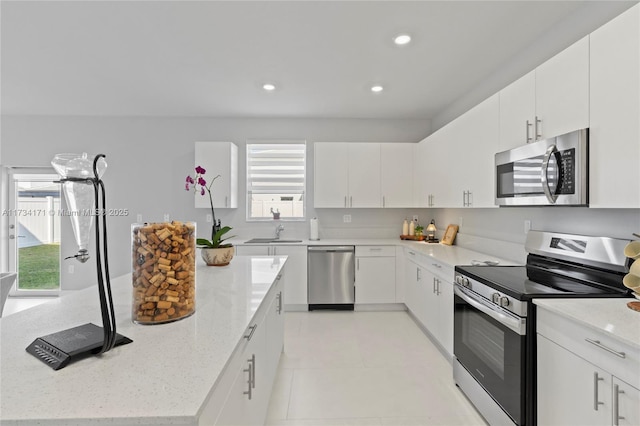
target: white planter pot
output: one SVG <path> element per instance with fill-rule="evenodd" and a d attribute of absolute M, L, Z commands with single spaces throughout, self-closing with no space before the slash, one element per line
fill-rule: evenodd
<path fill-rule="evenodd" d="M 200 248 L 202 258 L 208 266 L 225 266 L 229 264 L 233 257 L 235 252 L 235 248 L 233 247 L 217 248 Z"/>

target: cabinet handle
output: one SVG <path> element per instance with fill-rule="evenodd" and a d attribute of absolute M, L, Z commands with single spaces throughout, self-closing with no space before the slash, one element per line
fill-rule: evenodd
<path fill-rule="evenodd" d="M 626 358 L 626 354 L 624 352 L 620 352 L 610 348 L 602 344 L 600 341 L 587 338 L 585 338 L 586 341 L 596 346 L 613 354 L 621 358 Z"/>
<path fill-rule="evenodd" d="M 408 252 L 411 256 L 415 256 L 415 252 L 410 251 Z"/>
<path fill-rule="evenodd" d="M 623 420 L 626 418 L 624 417 L 619 415 L 619 395 L 624 393 L 624 391 L 619 389 L 619 385 L 615 383 L 613 393 L 613 424 L 614 426 L 618 426 L 619 424 L 619 420 Z"/>
<path fill-rule="evenodd" d="M 344 201 L 344 206 L 346 209 L 347 205 L 347 197 L 345 194 Z"/>
<path fill-rule="evenodd" d="M 248 340 L 249 341 L 250 341 L 257 327 L 257 324 L 253 324 L 255 325 L 249 327 L 249 328 L 251 331 L 247 334 L 242 337 Z"/>
<path fill-rule="evenodd" d="M 532 142 L 532 138 L 530 136 L 530 128 L 532 127 L 532 123 L 528 120 L 526 120 L 526 141 L 525 141 L 527 144 L 531 142 Z"/>
<path fill-rule="evenodd" d="M 383 196 L 382 199 L 382 207 L 385 207 L 385 196 Z"/>
<path fill-rule="evenodd" d="M 416 268 L 416 273 L 417 281 L 420 281 L 421 280 L 420 273 L 420 268 Z"/>
<path fill-rule="evenodd" d="M 277 296 L 277 313 L 279 316 L 282 312 L 282 292 L 279 292 Z"/>
<path fill-rule="evenodd" d="M 228 196 L 225 196 L 225 207 L 228 207 Z"/>
<path fill-rule="evenodd" d="M 373 247 L 375 248 L 369 248 L 370 251 L 380 251 L 383 249 L 379 247 L 377 248 Z"/>
<path fill-rule="evenodd" d="M 436 263 L 432 263 L 433 266 L 439 269 L 443 267 L 442 266 Z"/>
<path fill-rule="evenodd" d="M 600 405 L 604 405 L 604 402 L 602 402 L 598 401 L 598 382 L 604 380 L 604 378 L 600 377 L 599 377 L 597 372 L 594 372 L 594 410 L 598 412 L 598 406 Z"/>
<path fill-rule="evenodd" d="M 250 364 L 251 370 L 252 370 L 250 375 L 251 387 L 255 388 L 256 367 L 256 358 L 255 354 L 252 354 L 252 356 L 248 361 Z"/>
<path fill-rule="evenodd" d="M 436 279 L 434 276 L 433 280 L 433 284 L 432 293 L 434 293 L 435 295 L 436 291 Z"/>
<path fill-rule="evenodd" d="M 353 203 L 352 196 L 350 196 L 350 207 L 353 207 Z"/>
<path fill-rule="evenodd" d="M 472 192 L 469 189 L 467 192 L 467 206 L 470 207 L 472 206 L 473 200 Z"/>
<path fill-rule="evenodd" d="M 440 280 L 436 278 L 435 280 L 436 282 L 436 292 L 435 292 L 438 297 L 440 294 Z"/>
<path fill-rule="evenodd" d="M 535 116 L 535 139 L 538 140 L 541 138 L 542 138 L 541 129 L 541 124 L 542 120 L 537 117 L 539 116 Z"/>
<path fill-rule="evenodd" d="M 463 191 L 463 207 L 466 207 L 467 203 L 466 200 L 466 196 L 467 192 L 465 191 Z"/>

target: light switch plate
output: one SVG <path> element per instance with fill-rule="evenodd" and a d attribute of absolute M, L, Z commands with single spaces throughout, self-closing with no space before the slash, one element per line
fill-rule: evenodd
<path fill-rule="evenodd" d="M 343 215 L 343 222 L 346 223 L 351 223 L 351 215 Z"/>

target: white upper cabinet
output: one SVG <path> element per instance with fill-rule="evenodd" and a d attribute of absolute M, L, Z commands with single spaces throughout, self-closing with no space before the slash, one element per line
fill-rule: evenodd
<path fill-rule="evenodd" d="M 534 134 L 537 126 L 536 140 L 557 136 L 575 130 L 589 127 L 589 37 L 588 35 L 538 67 L 535 72 L 536 80 L 536 115 L 538 122 L 534 124 Z"/>
<path fill-rule="evenodd" d="M 636 5 L 591 34 L 590 117 L 590 168 L 589 173 L 590 207 L 629 208 L 640 208 L 640 6 Z"/>
<path fill-rule="evenodd" d="M 455 139 L 451 142 L 452 152 L 450 158 L 455 158 L 455 165 L 451 169 L 451 177 L 454 182 L 453 199 L 455 207 L 495 207 L 495 177 L 494 164 L 495 154 L 498 150 L 499 138 L 499 96 L 496 94 L 474 107 L 460 118 L 460 125 L 457 129 Z"/>
<path fill-rule="evenodd" d="M 382 201 L 380 191 L 380 144 L 374 143 L 315 143 L 314 208 L 382 207 Z"/>
<path fill-rule="evenodd" d="M 414 170 L 414 207 L 444 207 L 450 193 L 452 181 L 449 178 L 450 169 L 451 164 L 446 160 L 451 155 L 450 146 L 446 145 L 452 141 L 452 127 L 455 121 L 441 128 L 417 144 L 415 154 L 415 159 L 413 164 Z"/>
<path fill-rule="evenodd" d="M 575 130 L 589 127 L 589 37 L 587 36 L 572 45 L 502 90 L 500 93 L 499 152 L 538 140 L 556 136 Z"/>
<path fill-rule="evenodd" d="M 413 207 L 413 171 L 414 143 L 329 143 L 317 142 L 315 148 L 314 208 L 367 208 L 390 207 Z"/>
<path fill-rule="evenodd" d="M 348 143 L 314 143 L 314 207 L 333 208 L 342 208 L 347 207 L 349 189 L 348 184 L 349 171 L 348 148 Z"/>
<path fill-rule="evenodd" d="M 418 144 L 412 143 L 380 143 L 381 165 L 381 191 L 383 203 L 383 207 L 409 207 L 413 206 L 413 192 L 414 181 L 413 164 L 416 146 Z"/>
<path fill-rule="evenodd" d="M 427 169 L 429 165 L 428 150 L 430 140 L 434 138 L 434 134 L 417 143 L 414 149 L 413 168 L 413 207 L 429 207 L 430 196 L 429 189 L 427 182 Z"/>
<path fill-rule="evenodd" d="M 201 166 L 207 171 L 203 177 L 207 182 L 207 187 L 212 179 L 219 175 L 211 187 L 211 190 L 214 208 L 237 208 L 238 204 L 238 150 L 236 145 L 230 142 L 195 142 L 195 166 Z M 210 201 L 207 193 L 203 196 L 198 195 L 194 197 L 196 208 L 210 208 Z"/>
<path fill-rule="evenodd" d="M 531 71 L 499 92 L 500 111 L 499 130 L 499 141 L 498 152 L 504 151 L 533 141 L 533 121 L 535 118 L 535 71 Z"/>
<path fill-rule="evenodd" d="M 417 207 L 436 207 L 447 208 L 470 207 L 495 207 L 494 194 L 495 189 L 494 178 L 494 156 L 498 149 L 499 129 L 499 97 L 497 93 L 419 143 L 416 149 L 416 157 L 419 163 L 416 164 L 416 191 L 414 191 L 414 201 Z"/>
<path fill-rule="evenodd" d="M 348 143 L 348 149 L 349 167 L 348 180 L 349 192 L 348 207 L 359 208 L 365 208 L 382 207 L 381 188 L 381 175 L 380 144 L 376 143 Z"/>

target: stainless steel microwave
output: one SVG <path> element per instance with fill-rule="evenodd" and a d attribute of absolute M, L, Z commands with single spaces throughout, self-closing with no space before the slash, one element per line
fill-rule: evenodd
<path fill-rule="evenodd" d="M 539 141 L 495 154 L 496 190 L 495 203 L 500 206 L 530 206 L 555 205 L 588 206 L 588 129 L 582 129 L 559 136 Z"/>

